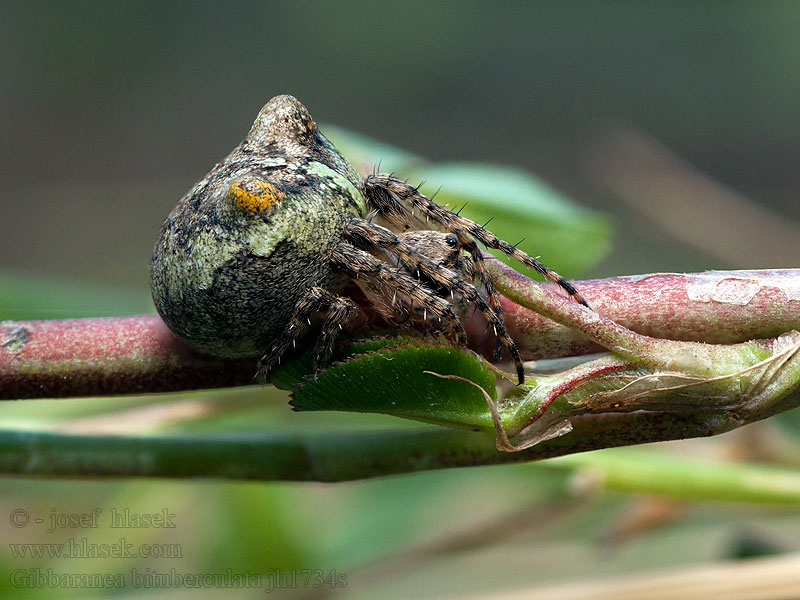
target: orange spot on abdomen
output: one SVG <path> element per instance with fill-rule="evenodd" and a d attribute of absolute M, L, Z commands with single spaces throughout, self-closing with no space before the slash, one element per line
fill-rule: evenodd
<path fill-rule="evenodd" d="M 243 211 L 252 213 L 263 212 L 269 209 L 285 197 L 285 193 L 279 190 L 270 183 L 258 180 L 253 181 L 235 182 L 230 186 L 228 194 L 236 208 Z"/>

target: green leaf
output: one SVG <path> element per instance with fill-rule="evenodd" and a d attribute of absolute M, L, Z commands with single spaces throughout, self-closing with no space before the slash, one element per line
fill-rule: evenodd
<path fill-rule="evenodd" d="M 357 356 L 328 368 L 299 386 L 293 393 L 291 404 L 298 411 L 330 410 L 379 413 L 450 426 L 474 428 L 492 428 L 492 423 L 486 401 L 481 392 L 467 382 L 441 379 L 424 371 L 429 371 L 444 375 L 458 375 L 482 387 L 495 400 L 495 377 L 484 360 L 468 350 L 429 340 L 413 340 L 398 346 L 384 348 Z"/>
<path fill-rule="evenodd" d="M 423 192 L 430 196 L 438 190 L 436 201 L 457 211 L 466 204 L 461 214 L 481 224 L 491 219 L 490 230 L 499 237 L 513 244 L 525 239 L 518 247 L 532 256 L 541 256 L 543 262 L 563 275 L 573 277 L 597 263 L 610 249 L 611 227 L 603 216 L 580 206 L 540 179 L 520 169 L 488 163 L 453 162 L 434 164 L 415 154 L 339 127 L 324 125 L 323 130 L 344 156 L 352 162 L 360 174 L 365 176 L 379 167 L 382 172 L 391 172 L 414 183 L 426 182 Z M 497 251 L 491 252 L 511 265 L 516 264 Z"/>
<path fill-rule="evenodd" d="M 513 244 L 523 240 L 518 247 L 532 256 L 540 256 L 543 262 L 563 275 L 571 277 L 589 268 L 603 257 L 610 248 L 611 227 L 603 216 L 581 207 L 547 184 L 520 169 L 490 164 L 454 162 L 418 168 L 409 173 L 412 182 L 426 181 L 423 191 L 429 195 L 437 190 L 436 201 L 454 210 L 462 209 L 461 214 L 481 224 L 491 219 L 487 228 L 497 236 Z M 518 268 L 520 264 L 509 260 L 499 251 L 491 253 Z"/>
<path fill-rule="evenodd" d="M 301 355 L 282 364 L 274 370 L 270 378 L 270 383 L 278 389 L 290 390 L 314 373 L 314 351 L 307 351 Z M 413 340 L 420 337 L 410 333 L 402 336 L 392 335 L 377 335 L 371 338 L 350 341 L 337 344 L 331 358 L 331 362 L 341 361 L 356 355 L 365 353 L 389 346 L 393 346 Z"/>
<path fill-rule="evenodd" d="M 325 124 L 320 128 L 340 152 L 344 156 L 353 164 L 360 175 L 365 176 L 373 172 L 380 164 L 380 170 L 386 172 L 405 173 L 417 166 L 423 165 L 429 161 L 413 153 L 349 130 L 329 124 Z"/>

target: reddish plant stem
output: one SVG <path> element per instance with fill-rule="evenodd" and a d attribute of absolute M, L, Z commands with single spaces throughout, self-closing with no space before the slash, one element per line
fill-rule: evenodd
<path fill-rule="evenodd" d="M 151 393 L 215 387 L 224 387 L 252 383 L 256 370 L 254 361 L 227 361 L 204 356 L 192 350 L 171 333 L 161 319 L 155 315 L 37 321 L 0 322 L 0 399 L 43 398 Z"/>
<path fill-rule="evenodd" d="M 195 353 L 173 335 L 156 315 L 47 321 L 0 322 L 0 399 L 42 398 L 149 393 L 252 384 L 256 369 L 254 360 L 224 361 Z M 800 270 L 774 270 L 739 274 L 731 272 L 717 281 L 703 275 L 659 274 L 577 282 L 577 286 L 596 311 L 639 333 L 668 339 L 722 343 L 732 343 L 774 336 L 791 329 L 800 329 Z M 576 332 L 503 298 L 509 329 L 526 360 L 585 354 L 603 349 Z M 496 343 L 478 314 L 466 323 L 474 349 L 490 357 Z M 503 266 L 505 276 L 523 277 Z M 742 300 L 752 294 L 745 304 Z"/>
<path fill-rule="evenodd" d="M 753 339 L 774 337 L 792 329 L 800 330 L 800 269 L 739 271 L 692 274 L 651 274 L 574 282 L 581 293 L 598 313 L 639 334 L 665 339 L 723 344 L 743 342 Z M 577 331 L 501 297 L 509 332 L 526 360 L 582 355 L 605 350 Z M 467 323 L 472 348 L 486 356 L 491 356 L 495 341 L 485 334 L 485 325 L 476 315 Z M 529 284 L 527 278 L 492 258 L 491 267 L 502 272 L 504 276 L 522 286 Z M 553 290 L 559 289 L 552 284 L 545 284 Z"/>

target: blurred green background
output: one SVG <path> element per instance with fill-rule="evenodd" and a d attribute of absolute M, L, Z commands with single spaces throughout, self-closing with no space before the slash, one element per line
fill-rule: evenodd
<path fill-rule="evenodd" d="M 102 306 L 95 314 L 150 312 L 147 268 L 156 233 L 179 197 L 242 138 L 262 104 L 277 93 L 293 93 L 317 118 L 438 160 L 490 161 L 527 169 L 582 205 L 608 214 L 616 232 L 611 252 L 581 277 L 649 272 L 797 266 L 800 211 L 800 4 L 793 2 L 513 2 L 493 4 L 477 2 L 5 2 L 0 3 L 0 272 L 22 289 L 3 290 L 4 311 L 19 308 L 33 275 Z M 120 537 L 114 530 L 48 532 L 10 527 L 6 515 L 20 507 L 34 514 L 131 508 L 137 514 L 167 509 L 176 514 L 176 530 L 125 530 L 130 541 L 178 542 L 184 558 L 168 561 L 21 559 L 0 547 L 0 589 L 5 597 L 106 597 L 112 590 L 25 589 L 8 583 L 13 569 L 48 568 L 65 572 L 128 572 L 132 567 L 197 573 L 316 569 L 348 575 L 348 597 L 454 597 L 695 564 L 745 555 L 800 550 L 800 522 L 792 509 L 666 503 L 646 527 L 629 527 L 625 518 L 655 501 L 575 485 L 575 472 L 523 466 L 432 473 L 337 486 L 200 482 L 53 482 L 0 479 L 0 539 L 16 542 L 60 542 L 72 536 L 99 543 Z M 236 406 L 232 415 L 179 425 L 182 431 L 263 426 L 399 426 L 376 417 L 286 414 L 285 395 L 261 389 L 211 394 L 213 406 Z M 42 427 L 98 412 L 148 406 L 159 398 L 26 403 L 1 408 L 6 426 Z M 793 445 L 799 435 L 790 416 L 713 442 L 669 446 L 680 453 L 757 458 L 778 439 Z M 203 597 L 189 589 L 126 590 L 129 597 Z M 40 317 L 63 316 L 62 294 L 47 293 Z M 523 245 L 547 261 L 558 249 L 538 250 L 534 239 Z M 176 403 L 208 399 L 196 393 L 168 398 Z M 264 597 L 263 590 L 229 591 L 244 598 Z M 295 598 L 314 590 L 277 590 Z"/>

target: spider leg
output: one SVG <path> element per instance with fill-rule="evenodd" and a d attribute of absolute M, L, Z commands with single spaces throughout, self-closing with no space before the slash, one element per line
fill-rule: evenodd
<path fill-rule="evenodd" d="M 414 248 L 417 253 L 424 254 L 438 264 L 457 272 L 465 281 L 475 281 L 475 268 L 472 260 L 462 252 L 455 234 L 432 230 L 412 230 L 397 234 L 399 238 Z M 379 312 L 389 324 L 398 327 L 406 326 L 413 327 L 415 322 L 413 315 L 425 319 L 425 306 L 415 307 L 403 297 L 398 300 L 396 289 L 388 294 L 385 286 L 374 286 L 362 284 L 361 289 L 367 296 L 371 306 Z M 429 287 L 433 284 L 432 290 L 440 297 L 457 302 L 453 306 L 458 308 L 457 314 L 462 315 L 466 307 L 466 300 L 460 296 L 456 298 L 454 290 L 448 290 L 432 281 L 422 282 Z M 398 257 L 390 252 L 383 251 L 379 253 L 381 259 L 389 259 L 389 263 L 395 267 L 399 262 Z M 365 249 L 374 250 L 369 244 Z M 374 222 L 367 217 L 369 224 Z"/>
<path fill-rule="evenodd" d="M 366 186 L 365 190 L 367 198 L 370 203 L 384 219 L 399 231 L 406 231 L 409 229 L 427 228 L 423 221 L 419 220 L 411 211 L 398 201 L 385 188 L 374 186 Z M 366 181 L 379 176 L 378 174 L 374 174 L 368 177 Z"/>
<path fill-rule="evenodd" d="M 391 290 L 385 285 L 378 281 L 358 281 L 357 284 L 365 296 L 371 308 L 381 315 L 387 324 L 392 328 L 412 328 L 414 323 L 411 318 L 411 314 L 409 307 L 405 306 L 402 300 L 402 294 L 399 299 L 397 289 Z"/>
<path fill-rule="evenodd" d="M 407 204 L 450 231 L 461 229 L 488 247 L 499 250 L 538 272 L 548 279 L 556 283 L 578 302 L 588 307 L 588 304 L 574 286 L 554 271 L 510 244 L 498 238 L 480 225 L 453 212 L 437 204 L 419 192 L 417 188 L 390 175 L 378 174 L 368 176 L 364 182 L 366 195 L 370 201 L 378 207 L 382 214 L 402 214 L 411 212 L 403 204 Z"/>
<path fill-rule="evenodd" d="M 412 222 L 418 221 L 406 207 L 392 196 L 387 189 L 380 187 L 374 187 L 367 185 L 367 196 L 383 218 L 398 230 L 407 230 Z M 461 227 L 455 227 L 452 231 L 456 236 L 463 249 L 469 253 L 492 306 L 496 312 L 500 311 L 500 304 L 499 295 L 485 266 L 483 253 L 473 239 Z M 371 177 L 382 177 L 376 173 Z M 437 205 L 430 200 L 431 204 Z"/>
<path fill-rule="evenodd" d="M 502 310 L 500 300 L 500 296 L 496 289 L 487 269 L 485 265 L 483 252 L 480 249 L 475 241 L 462 229 L 456 228 L 454 232 L 463 248 L 469 252 L 471 257 L 471 264 L 473 269 L 478 275 L 483 285 L 491 305 L 497 314 L 502 318 Z M 498 337 L 493 356 L 495 361 L 499 360 L 502 352 L 502 341 Z"/>
<path fill-rule="evenodd" d="M 475 241 L 461 228 L 454 228 L 453 232 L 457 237 L 460 244 L 470 255 L 475 269 L 486 291 L 488 297 L 492 306 L 497 313 L 501 312 L 501 308 L 499 295 L 494 286 L 494 284 L 485 266 L 483 254 Z"/>
<path fill-rule="evenodd" d="M 358 283 L 362 280 L 374 290 L 384 286 L 389 293 L 400 293 L 413 303 L 421 305 L 428 312 L 441 320 L 447 337 L 459 345 L 466 345 L 467 341 L 463 326 L 450 304 L 420 282 L 416 280 L 401 269 L 390 267 L 369 253 L 346 242 L 340 242 L 332 249 L 331 260 L 341 268 Z"/>
<path fill-rule="evenodd" d="M 440 262 L 438 263 L 397 237 L 392 231 L 361 219 L 352 219 L 344 225 L 343 236 L 356 246 L 372 249 L 384 249 L 395 255 L 407 271 L 413 273 L 421 273 L 448 290 L 454 290 L 468 301 L 476 306 L 494 329 L 496 336 L 503 341 L 515 364 L 520 384 L 525 380 L 520 354 L 513 340 L 507 332 L 502 312 L 491 308 L 472 283 L 466 281 L 460 276 Z"/>
<path fill-rule="evenodd" d="M 290 321 L 280 337 L 276 339 L 259 361 L 257 378 L 262 379 L 279 363 L 281 358 L 289 348 L 309 326 L 311 317 L 320 311 L 327 311 L 322 327 L 320 337 L 315 347 L 315 371 L 320 370 L 330 359 L 335 339 L 344 323 L 351 319 L 359 310 L 357 304 L 351 299 L 336 295 L 320 287 L 312 287 L 304 297 L 296 304 Z"/>
<path fill-rule="evenodd" d="M 457 273 L 463 281 L 474 282 L 478 272 L 475 262 L 470 256 L 462 252 L 463 248 L 455 233 L 447 233 L 437 230 L 414 230 L 397 234 L 399 239 L 414 248 L 415 252 L 426 256 L 437 264 Z M 468 301 L 462 296 L 455 298 L 455 290 L 442 289 L 436 291 L 443 297 L 449 295 L 451 300 L 455 300 L 463 315 Z M 494 287 L 490 287 L 488 291 L 494 291 Z M 469 242 L 474 243 L 470 237 Z M 495 360 L 500 360 L 498 355 Z"/>
<path fill-rule="evenodd" d="M 315 347 L 315 357 L 314 368 L 316 373 L 329 363 L 333 351 L 336 338 L 341 331 L 343 325 L 351 320 L 359 311 L 358 305 L 351 299 L 341 296 L 334 296 L 328 309 L 321 331 L 320 336 Z"/>

